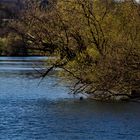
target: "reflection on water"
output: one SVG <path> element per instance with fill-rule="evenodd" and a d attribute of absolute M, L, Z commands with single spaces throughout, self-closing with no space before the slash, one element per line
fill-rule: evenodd
<path fill-rule="evenodd" d="M 90 140 L 133 140 L 140 140 L 140 113 L 139 109 L 140 105 L 136 103 L 107 103 L 95 102 L 86 100 L 82 102 L 72 98 L 68 93 L 68 89 L 62 84 L 56 84 L 60 83 L 58 78 L 53 75 L 48 76 L 47 78 L 43 80 L 39 86 L 38 85 L 40 79 L 32 77 L 33 74 L 37 74 L 35 68 L 41 69 L 45 67 L 44 61 L 49 58 L 45 57 L 26 57 L 14 58 L 0 57 L 0 139 L 3 140 Z"/>
<path fill-rule="evenodd" d="M 1 77 L 2 75 L 6 76 L 4 75 L 9 75 L 9 74 L 11 75 L 15 74 L 15 76 L 19 75 L 30 76 L 34 76 L 41 75 L 41 73 L 44 73 L 46 69 L 47 61 L 49 59 L 54 59 L 54 57 L 0 57 L 0 73 Z M 57 71 L 57 70 L 58 69 L 54 70 Z"/>
<path fill-rule="evenodd" d="M 7 73 L 15 71 L 20 72 L 22 73 L 27 71 L 28 73 L 28 71 L 33 72 L 36 70 L 41 70 L 45 69 L 44 65 L 47 64 L 43 62 L 47 62 L 45 61 L 51 58 L 45 57 L 41 58 L 43 57 L 0 57 L 0 72 L 9 72 Z"/>

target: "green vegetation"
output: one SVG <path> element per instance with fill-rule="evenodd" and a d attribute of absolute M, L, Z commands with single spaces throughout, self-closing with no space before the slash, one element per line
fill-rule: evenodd
<path fill-rule="evenodd" d="M 5 38 L 0 38 L 0 55 L 4 55 L 3 54 L 5 51 L 6 46 L 7 42 Z"/>
<path fill-rule="evenodd" d="M 21 38 L 15 34 L 12 33 L 11 35 L 9 32 L 8 36 L 0 38 L 0 55 L 3 56 L 24 56 L 28 55 L 28 51 L 26 47 L 26 46 Z"/>
<path fill-rule="evenodd" d="M 10 25 L 12 29 L 28 43 L 28 45 L 48 52 L 56 56 L 57 60 L 52 62 L 52 67 L 49 68 L 43 76 L 45 76 L 52 70 L 56 68 L 62 68 L 66 79 L 71 81 L 72 89 L 74 94 L 82 92 L 95 95 L 100 98 L 107 99 L 115 95 L 122 94 L 129 94 L 133 90 L 140 90 L 140 23 L 140 5 L 132 0 L 120 2 L 116 2 L 112 0 L 71 0 L 69 1 L 65 0 L 53 1 L 49 1 L 46 9 L 40 7 L 38 3 L 31 1 L 26 2 L 26 7 L 20 19 L 14 22 Z"/>
<path fill-rule="evenodd" d="M 18 20 L 19 12 L 19 8 L 23 7 L 21 1 L 16 0 L 14 1 L 0 1 L 0 56 L 19 56 L 36 55 L 40 55 L 45 54 L 39 50 L 39 51 L 31 49 L 30 49 L 27 47 L 28 43 L 23 39 L 21 35 L 20 35 L 10 28 L 9 29 L 9 24 L 14 21 Z"/>

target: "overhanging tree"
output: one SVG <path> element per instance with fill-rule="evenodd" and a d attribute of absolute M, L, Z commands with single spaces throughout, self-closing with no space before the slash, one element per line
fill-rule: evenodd
<path fill-rule="evenodd" d="M 45 49 L 55 55 L 57 59 L 55 62 L 52 62 L 52 66 L 43 75 L 43 77 L 47 75 L 51 70 L 58 67 L 62 68 L 65 72 L 65 79 L 71 79 L 73 93 L 78 93 L 85 92 L 89 94 L 97 94 L 102 90 L 103 98 L 111 96 L 116 94 L 116 91 L 120 93 L 128 93 L 134 89 L 139 89 L 140 75 L 140 28 L 140 24 L 139 4 L 132 0 L 120 2 L 116 2 L 112 0 L 69 0 L 58 0 L 60 1 L 53 0 L 55 1 L 50 1 L 50 5 L 45 9 L 40 7 L 39 3 L 33 2 L 35 3 L 29 2 L 26 6 L 25 10 L 22 14 L 21 19 L 12 23 L 12 28 L 15 27 L 18 32 L 27 40 L 28 44 L 40 48 Z"/>

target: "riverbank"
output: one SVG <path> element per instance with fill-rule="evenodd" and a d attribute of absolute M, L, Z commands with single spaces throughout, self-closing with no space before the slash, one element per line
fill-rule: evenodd
<path fill-rule="evenodd" d="M 29 42 L 24 42 L 19 36 L 12 34 L 7 35 L 9 36 L 4 37 L 0 37 L 0 56 L 12 56 L 10 57 L 19 56 L 17 57 L 22 56 L 20 57 L 25 56 L 25 57 L 28 56 L 50 56 L 50 53 L 43 50 L 42 48 L 38 47 L 30 47 Z"/>
<path fill-rule="evenodd" d="M 99 94 L 94 94 L 88 97 L 89 99 L 94 100 L 106 102 L 123 102 L 121 101 L 125 102 L 123 101 L 128 102 L 140 102 L 140 91 L 138 90 L 133 90 L 128 94 L 115 94 L 109 95 L 108 93 L 108 95 L 103 93 L 103 92 Z"/>

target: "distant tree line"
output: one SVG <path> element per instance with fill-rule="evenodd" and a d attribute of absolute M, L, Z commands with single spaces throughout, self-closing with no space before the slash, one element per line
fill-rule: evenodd
<path fill-rule="evenodd" d="M 16 31 L 11 29 L 9 25 L 12 22 L 14 22 L 18 20 L 21 12 L 24 10 L 26 10 L 26 3 L 28 6 L 27 2 L 19 0 L 8 0 L 6 1 L 0 1 L 0 55 L 13 56 L 19 56 L 36 55 L 43 55 L 44 53 L 44 52 L 37 49 L 27 47 L 27 44 L 22 35 L 19 35 Z M 41 1 L 35 1 L 40 3 L 40 8 L 45 8 L 46 3 L 45 0 Z M 44 6 L 44 7 L 42 6 L 43 4 Z"/>

